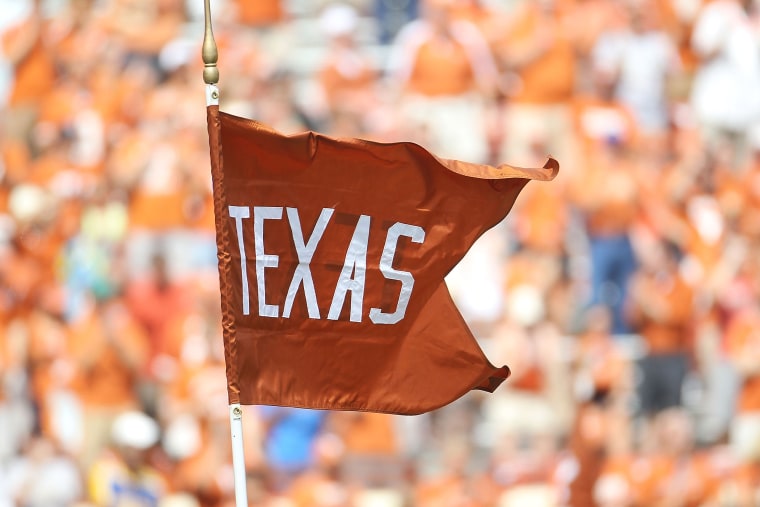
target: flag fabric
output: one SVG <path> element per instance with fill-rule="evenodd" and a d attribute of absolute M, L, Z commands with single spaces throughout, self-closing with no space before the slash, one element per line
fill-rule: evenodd
<path fill-rule="evenodd" d="M 423 413 L 448 404 L 474 388 L 491 392 L 509 375 L 509 368 L 490 364 L 454 304 L 443 279 L 481 234 L 507 216 L 523 186 L 530 180 L 551 180 L 558 172 L 558 163 L 550 158 L 543 168 L 492 167 L 438 159 L 414 143 L 377 143 L 353 139 L 336 139 L 310 132 L 286 137 L 259 123 L 220 112 L 217 106 L 208 106 L 208 118 L 229 402 L 234 403 L 411 414 Z"/>

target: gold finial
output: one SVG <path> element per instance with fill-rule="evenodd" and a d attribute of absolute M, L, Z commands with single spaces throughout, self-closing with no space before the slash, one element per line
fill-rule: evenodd
<path fill-rule="evenodd" d="M 214 39 L 211 21 L 210 0 L 204 0 L 205 14 L 205 28 L 202 49 L 202 57 L 204 64 L 203 76 L 205 84 L 217 84 L 219 79 L 219 72 L 217 67 L 218 53 L 217 47 Z"/>

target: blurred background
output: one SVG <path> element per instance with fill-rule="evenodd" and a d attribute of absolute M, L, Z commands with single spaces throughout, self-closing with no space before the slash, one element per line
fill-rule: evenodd
<path fill-rule="evenodd" d="M 413 417 L 246 406 L 244 420 L 249 499 L 259 506 L 590 507 L 757 507 L 760 500 L 760 2 L 730 0 L 285 0 L 214 0 L 212 8 L 220 57 L 222 110 L 262 121 L 288 134 L 304 130 L 383 141 L 414 140 L 441 157 L 493 164 L 541 165 L 550 153 L 563 166 L 555 182 L 529 184 L 506 221 L 487 233 L 447 279 L 453 296 L 492 363 L 510 365 L 513 376 L 491 396 L 473 393 L 434 413 Z M 1 0 L 0 33 L 0 506 L 234 506 L 200 47 L 202 0 Z"/>

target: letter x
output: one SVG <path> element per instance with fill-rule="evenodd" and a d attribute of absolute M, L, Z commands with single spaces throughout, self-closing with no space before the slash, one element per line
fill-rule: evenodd
<path fill-rule="evenodd" d="M 286 208 L 288 220 L 291 226 L 293 240 L 299 263 L 295 271 L 287 293 L 282 316 L 289 319 L 297 290 L 303 285 L 309 318 L 314 319 L 320 319 L 318 304 L 310 266 L 316 247 L 321 239 L 334 210 L 330 208 L 323 208 L 310 237 L 305 243 L 297 208 Z"/>

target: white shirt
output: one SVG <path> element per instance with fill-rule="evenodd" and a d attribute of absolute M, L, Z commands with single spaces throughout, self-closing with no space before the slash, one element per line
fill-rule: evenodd
<path fill-rule="evenodd" d="M 692 48 L 701 56 L 706 59 L 696 75 L 691 97 L 692 106 L 699 121 L 714 126 L 738 131 L 746 128 L 760 117 L 760 48 L 754 36 L 750 21 L 739 2 L 732 0 L 718 0 L 705 6 L 697 19 L 692 36 Z"/>

